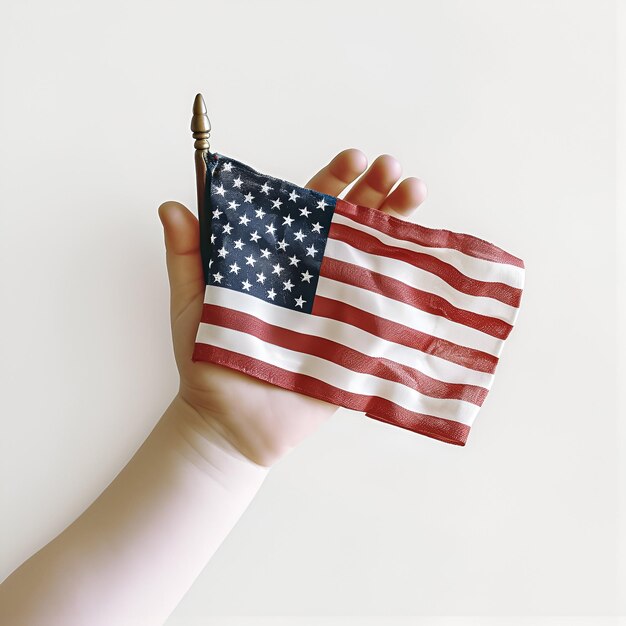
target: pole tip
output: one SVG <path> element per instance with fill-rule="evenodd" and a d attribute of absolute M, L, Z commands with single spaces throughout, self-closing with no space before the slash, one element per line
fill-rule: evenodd
<path fill-rule="evenodd" d="M 198 115 L 206 114 L 207 110 L 202 94 L 198 93 L 195 98 L 193 106 L 193 114 Z"/>
<path fill-rule="evenodd" d="M 202 94 L 198 93 L 194 99 L 193 108 L 193 115 L 191 123 L 191 130 L 195 140 L 194 147 L 199 150 L 207 150 L 210 148 L 208 139 L 211 131 L 211 126 L 206 107 Z"/>

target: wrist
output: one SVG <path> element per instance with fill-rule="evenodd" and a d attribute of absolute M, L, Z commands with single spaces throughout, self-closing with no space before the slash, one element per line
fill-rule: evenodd
<path fill-rule="evenodd" d="M 217 419 L 200 411 L 178 393 L 174 398 L 163 416 L 164 421 L 168 422 L 171 432 L 176 440 L 177 450 L 190 462 L 199 468 L 214 473 L 217 462 L 223 470 L 228 466 L 238 466 L 243 470 L 247 469 L 252 473 L 267 473 L 270 464 L 262 463 L 258 456 L 246 451 L 227 428 Z"/>

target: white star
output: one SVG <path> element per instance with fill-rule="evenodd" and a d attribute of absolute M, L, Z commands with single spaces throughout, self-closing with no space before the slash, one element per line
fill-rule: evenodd
<path fill-rule="evenodd" d="M 274 233 L 276 229 L 273 225 L 274 224 L 269 224 L 271 225 L 266 226 L 266 232 L 272 235 L 274 235 Z"/>
<path fill-rule="evenodd" d="M 213 259 L 210 259 L 208 265 L 208 266 L 210 269 L 213 263 Z"/>
<path fill-rule="evenodd" d="M 222 213 L 223 212 L 216 208 L 212 213 L 212 215 L 214 218 L 218 218 Z"/>
<path fill-rule="evenodd" d="M 231 225 L 227 223 L 228 224 L 223 225 L 223 233 L 225 233 L 230 234 L 232 227 Z"/>
<path fill-rule="evenodd" d="M 312 230 L 317 233 L 321 233 L 322 226 L 318 223 L 316 223 L 312 226 Z"/>
<path fill-rule="evenodd" d="M 223 245 L 222 247 L 218 252 L 218 256 L 225 258 L 225 256 L 229 253 Z"/>
<path fill-rule="evenodd" d="M 292 257 L 289 257 L 290 262 L 289 265 L 293 265 L 297 267 L 297 266 L 300 261 L 294 254 Z"/>
<path fill-rule="evenodd" d="M 256 216 L 261 219 L 266 213 L 260 208 L 256 210 L 255 209 Z"/>
<path fill-rule="evenodd" d="M 282 241 L 277 243 L 277 247 L 284 251 L 286 250 L 286 248 L 289 244 L 288 245 L 284 239 Z"/>
<path fill-rule="evenodd" d="M 247 202 L 251 203 L 252 202 L 254 198 L 251 193 L 247 193 L 244 198 L 244 202 L 249 203 Z"/>
<path fill-rule="evenodd" d="M 236 209 L 240 204 L 235 202 L 234 200 L 229 202 L 228 209 Z"/>
<path fill-rule="evenodd" d="M 235 272 L 233 273 L 238 274 L 238 272 L 240 269 L 240 268 L 235 261 L 234 263 L 230 264 L 230 272 Z"/>
<path fill-rule="evenodd" d="M 290 200 L 295 202 L 297 198 L 301 197 L 295 192 L 297 191 L 293 190 L 290 194 L 289 198 Z"/>
<path fill-rule="evenodd" d="M 269 249 L 265 249 L 260 251 L 262 257 L 268 259 L 270 255 L 270 253 Z"/>
<path fill-rule="evenodd" d="M 289 279 L 287 281 L 283 282 L 284 291 L 285 290 L 291 291 L 291 290 L 293 287 L 294 286 Z"/>
<path fill-rule="evenodd" d="M 214 243 L 216 238 L 217 237 L 213 234 L 211 234 L 210 241 L 212 243 Z"/>
<path fill-rule="evenodd" d="M 246 280 L 242 282 L 242 287 L 245 291 L 249 291 L 252 285 L 247 279 Z"/>
<path fill-rule="evenodd" d="M 255 229 L 255 231 L 251 233 L 250 240 L 255 242 L 259 239 L 261 238 L 258 234 L 258 233 Z"/>
<path fill-rule="evenodd" d="M 246 258 L 246 265 L 249 265 L 253 267 L 256 262 L 251 253 L 248 257 L 244 257 Z"/>
<path fill-rule="evenodd" d="M 221 185 L 218 187 L 214 187 L 216 193 L 221 196 L 224 197 L 225 191 L 224 187 Z"/>
<path fill-rule="evenodd" d="M 291 223 L 295 220 L 289 216 L 291 215 L 289 215 L 283 218 L 283 225 L 287 224 L 285 225 L 291 226 Z"/>
<path fill-rule="evenodd" d="M 250 220 L 245 213 L 244 215 L 240 217 L 239 222 L 239 224 L 242 224 L 246 226 Z"/>
<path fill-rule="evenodd" d="M 302 242 L 304 238 L 306 235 L 301 231 L 303 230 L 299 230 L 298 232 L 294 234 L 295 239 Z"/>
<path fill-rule="evenodd" d="M 329 206 L 324 202 L 326 201 L 322 198 L 317 204 L 317 208 L 324 210 L 326 206 Z"/>
<path fill-rule="evenodd" d="M 235 241 L 234 244 L 235 249 L 237 249 L 241 250 L 244 244 L 242 240 L 240 239 L 239 239 Z"/>
<path fill-rule="evenodd" d="M 308 270 L 305 271 L 305 272 L 301 274 L 303 276 L 302 277 L 301 281 L 305 282 L 310 283 L 311 278 L 314 276 L 308 272 Z"/>
<path fill-rule="evenodd" d="M 257 278 L 257 282 L 259 282 L 263 284 L 266 278 L 263 272 L 256 274 Z"/>
<path fill-rule="evenodd" d="M 308 216 L 311 212 L 306 209 L 306 207 L 302 207 L 304 208 L 300 209 L 300 214 L 305 217 L 309 217 Z"/>
<path fill-rule="evenodd" d="M 271 208 L 275 208 L 279 209 L 282 203 L 282 201 L 278 198 L 272 201 L 274 206 Z"/>
<path fill-rule="evenodd" d="M 267 293 L 269 299 L 274 300 L 276 293 L 272 287 Z"/>
<path fill-rule="evenodd" d="M 311 246 L 306 248 L 307 252 L 307 256 L 311 256 L 314 257 L 317 251 L 312 244 Z"/>
<path fill-rule="evenodd" d="M 221 283 L 221 281 L 223 277 L 219 272 L 215 273 L 213 275 L 215 282 Z"/>
<path fill-rule="evenodd" d="M 267 195 L 272 188 L 270 187 L 269 186 L 267 182 L 262 186 L 261 191 L 261 192 Z"/>
<path fill-rule="evenodd" d="M 237 178 L 233 180 L 233 186 L 238 189 L 240 188 L 243 182 L 240 177 L 239 175 Z"/>
<path fill-rule="evenodd" d="M 230 172 L 232 169 L 232 163 L 228 162 L 225 162 L 223 166 L 223 170 L 226 172 Z"/>
<path fill-rule="evenodd" d="M 295 300 L 295 304 L 301 308 L 303 308 L 303 305 L 306 301 L 301 296 L 296 299 Z"/>
<path fill-rule="evenodd" d="M 273 267 L 272 274 L 275 274 L 280 275 L 284 268 L 281 267 L 279 263 L 276 263 L 276 264 L 271 267 Z"/>

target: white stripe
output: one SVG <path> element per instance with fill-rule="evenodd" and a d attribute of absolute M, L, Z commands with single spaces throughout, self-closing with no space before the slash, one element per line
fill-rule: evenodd
<path fill-rule="evenodd" d="M 493 282 L 500 282 L 522 290 L 524 282 L 524 269 L 510 264 L 494 262 L 470 256 L 451 248 L 440 248 L 423 246 L 416 243 L 393 237 L 334 211 L 332 221 L 341 224 L 360 230 L 373 236 L 383 243 L 431 255 L 453 266 L 465 275 L 482 281 Z"/>
<path fill-rule="evenodd" d="M 459 345 L 482 351 L 495 356 L 499 356 L 504 341 L 477 330 L 449 320 L 441 316 L 431 314 L 409 305 L 359 287 L 343 283 L 320 276 L 316 294 L 344 302 L 373 314 L 431 335 L 440 338 L 450 341 Z"/>
<path fill-rule="evenodd" d="M 351 393 L 380 397 L 393 402 L 411 411 L 435 416 L 471 425 L 480 407 L 471 403 L 454 399 L 443 399 L 428 397 L 400 383 L 353 371 L 325 359 L 274 345 L 247 333 L 211 324 L 200 323 L 198 333 L 197 342 L 211 345 L 252 357 L 292 372 L 310 376 Z"/>
<path fill-rule="evenodd" d="M 345 242 L 328 238 L 324 256 L 341 261 L 354 264 L 398 280 L 407 285 L 442 297 L 454 306 L 461 309 L 500 319 L 509 323 L 515 318 L 518 309 L 492 298 L 469 295 L 457 290 L 437 275 L 400 260 L 368 253 L 362 251 Z"/>
<path fill-rule="evenodd" d="M 204 302 L 229 308 L 252 315 L 261 320 L 294 331 L 330 339 L 375 358 L 385 358 L 418 370 L 427 375 L 442 382 L 475 385 L 490 389 L 494 378 L 493 374 L 477 371 L 397 343 L 388 341 L 352 325 L 339 321 L 293 310 L 266 302 L 254 296 L 223 287 L 211 285 L 206 285 Z"/>

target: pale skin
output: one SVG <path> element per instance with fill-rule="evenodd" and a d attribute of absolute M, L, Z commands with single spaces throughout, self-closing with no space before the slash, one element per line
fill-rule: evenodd
<path fill-rule="evenodd" d="M 204 287 L 197 218 L 179 202 L 167 201 L 157 209 L 164 229 L 170 293 L 170 310 L 173 347 L 180 378 L 179 391 L 147 439 L 123 469 L 91 505 L 60 534 L 16 569 L 0 586 L 0 623 L 15 626 L 137 626 L 163 624 L 257 493 L 270 468 L 336 412 L 337 406 L 269 384 L 229 368 L 190 360 L 203 304 Z M 343 150 L 309 180 L 305 187 L 339 197 L 350 184 L 357 181 L 344 198 L 350 202 L 407 217 L 425 200 L 425 182 L 412 176 L 401 181 L 401 164 L 391 155 L 380 155 L 368 168 L 367 155 L 356 149 Z"/>

